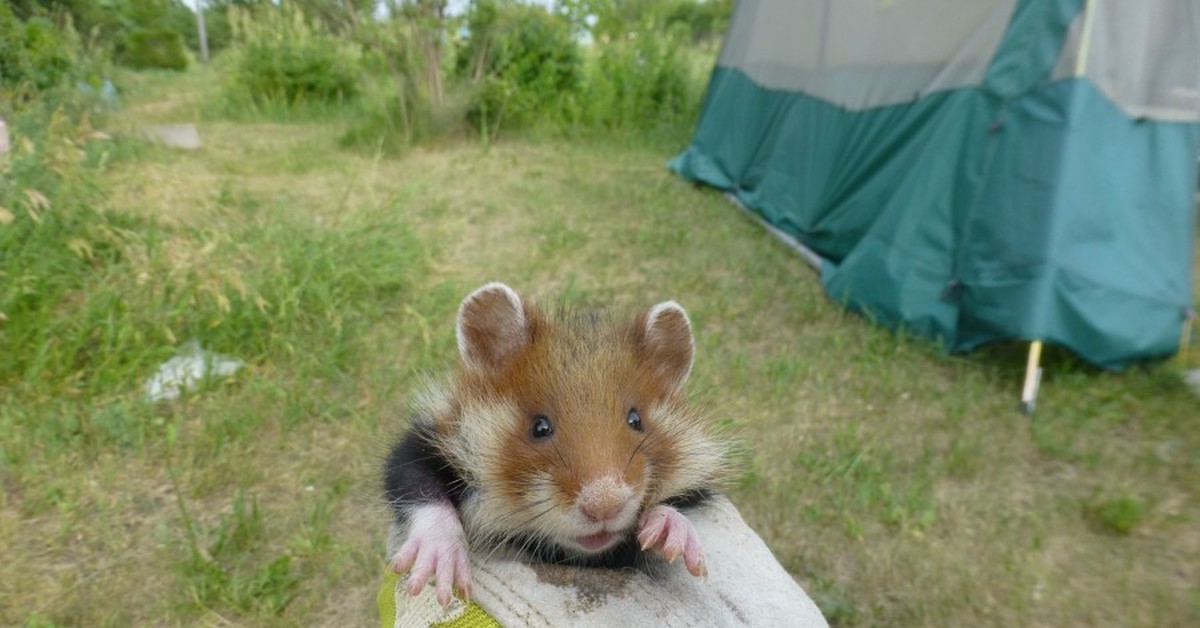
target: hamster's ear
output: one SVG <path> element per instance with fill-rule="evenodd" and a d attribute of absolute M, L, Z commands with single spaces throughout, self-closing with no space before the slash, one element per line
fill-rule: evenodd
<path fill-rule="evenodd" d="M 458 345 L 464 363 L 471 369 L 492 369 L 500 367 L 529 343 L 529 335 L 524 306 L 519 296 L 505 284 L 494 282 L 483 286 L 466 297 L 459 308 L 456 329 Z"/>
<path fill-rule="evenodd" d="M 694 342 L 689 319 L 684 309 L 676 301 L 667 301 L 651 307 L 639 320 L 638 336 L 644 357 L 650 364 L 661 385 L 671 391 L 681 388 L 686 381 L 692 366 L 694 355 Z"/>

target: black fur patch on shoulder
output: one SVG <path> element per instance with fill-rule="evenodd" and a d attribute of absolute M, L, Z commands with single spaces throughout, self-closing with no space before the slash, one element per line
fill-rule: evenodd
<path fill-rule="evenodd" d="M 673 496 L 664 500 L 663 503 L 674 508 L 683 510 L 702 506 L 711 501 L 717 494 L 715 490 L 707 488 L 697 488 L 685 492 L 679 495 Z"/>
<path fill-rule="evenodd" d="M 457 509 L 469 491 L 463 477 L 449 462 L 434 443 L 437 436 L 430 426 L 417 424 L 391 449 L 383 469 L 384 497 L 398 518 L 406 517 L 407 509 L 417 505 L 444 500 L 450 501 Z"/>

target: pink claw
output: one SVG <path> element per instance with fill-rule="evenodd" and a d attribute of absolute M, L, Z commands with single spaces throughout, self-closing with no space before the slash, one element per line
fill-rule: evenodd
<path fill-rule="evenodd" d="M 687 571 L 695 576 L 707 576 L 707 570 L 697 532 L 689 520 L 675 509 L 661 503 L 643 514 L 639 521 L 638 540 L 643 550 L 657 552 L 671 563 L 682 554 Z"/>
<path fill-rule="evenodd" d="M 408 591 L 411 596 L 419 595 L 432 578 L 435 582 L 438 601 L 444 607 L 449 606 L 456 587 L 464 599 L 469 599 L 471 579 L 465 535 L 457 511 L 447 501 L 417 507 L 412 513 L 408 537 L 392 559 L 392 570 L 399 575 L 408 572 Z"/>

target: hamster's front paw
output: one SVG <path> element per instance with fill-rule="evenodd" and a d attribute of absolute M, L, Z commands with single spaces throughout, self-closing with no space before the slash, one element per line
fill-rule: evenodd
<path fill-rule="evenodd" d="M 432 576 L 435 581 L 438 601 L 444 608 L 450 604 L 455 586 L 464 599 L 469 598 L 470 574 L 466 539 L 457 511 L 447 501 L 417 507 L 412 514 L 408 537 L 392 559 L 392 570 L 401 575 L 409 570 L 408 589 L 410 594 L 416 596 L 422 591 Z"/>
<path fill-rule="evenodd" d="M 707 576 L 707 570 L 697 532 L 689 520 L 677 510 L 664 504 L 660 504 L 645 512 L 639 520 L 637 539 L 643 550 L 659 553 L 670 562 L 682 555 L 687 569 L 693 576 Z"/>

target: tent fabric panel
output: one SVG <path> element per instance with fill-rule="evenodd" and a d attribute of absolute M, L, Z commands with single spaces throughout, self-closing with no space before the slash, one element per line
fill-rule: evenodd
<path fill-rule="evenodd" d="M 903 3 L 882 3 L 875 0 L 742 0 L 736 9 L 717 65 L 739 70 L 767 89 L 804 93 L 847 109 L 858 110 L 914 101 L 927 94 L 979 84 L 1006 29 L 1017 0 L 908 0 Z"/>
<path fill-rule="evenodd" d="M 961 351 L 1004 339 L 1037 339 L 1068 346 L 1086 360 L 1110 369 L 1175 351 L 1190 302 L 1196 149 L 1200 144 L 1200 125 L 1145 109 L 1139 117 L 1097 76 L 1145 69 L 1113 62 L 1092 64 L 1098 50 L 1150 45 L 1146 38 L 1102 35 L 1126 6 L 1105 15 L 1102 0 L 1018 0 L 979 84 L 914 95 L 917 100 L 857 108 L 807 89 L 774 89 L 745 66 L 717 64 L 692 144 L 670 164 L 683 176 L 729 191 L 768 222 L 824 256 L 822 282 L 830 297 L 882 324 L 940 340 L 948 350 Z M 1156 15 L 1179 18 L 1174 26 L 1150 20 L 1137 28 L 1162 34 L 1184 28 L 1195 40 L 1200 4 L 1185 10 L 1178 1 L 1154 0 Z M 1191 72 L 1189 85 L 1200 94 L 1199 55 L 1163 63 L 1168 80 L 1150 79 L 1152 85 L 1187 82 L 1173 78 Z M 772 3 L 750 0 L 739 4 L 731 31 L 742 29 Z M 721 59 L 739 59 L 738 39 L 728 39 Z M 862 69 L 815 66 L 832 74 Z M 894 76 L 905 76 L 907 68 L 896 65 Z"/>
<path fill-rule="evenodd" d="M 1064 41 L 1086 0 L 1021 0 L 1014 11 L 1006 32 L 992 59 L 982 83 L 984 87 L 1004 102 L 1015 100 L 1037 86 L 1049 80 L 1063 53 Z"/>
<path fill-rule="evenodd" d="M 1108 369 L 1119 370 L 1133 363 L 1170 356 L 1178 350 L 1183 321 L 1178 308 L 1148 307 L 1146 302 L 1121 291 L 1090 283 L 1065 273 L 1056 273 L 1027 281 L 1014 275 L 1004 282 L 989 285 L 971 296 L 971 306 L 962 308 L 958 326 L 959 333 L 950 351 L 965 352 L 993 342 L 1018 339 L 1038 339 L 1051 344 L 1067 347 L 1089 363 Z M 1012 330 L 1027 327 L 1027 319 L 1021 317 L 1023 299 L 1029 295 L 1030 281 L 1041 281 L 1047 292 L 1054 295 L 1054 306 L 1040 310 L 1046 316 L 1033 327 L 1043 331 L 1015 334 Z"/>
<path fill-rule="evenodd" d="M 1053 73 L 1055 79 L 1085 76 L 1131 117 L 1181 122 L 1200 122 L 1200 4 L 1192 0 L 1143 0 L 1132 2 L 1090 0 L 1072 24 L 1062 56 Z"/>
<path fill-rule="evenodd" d="M 917 335 L 938 342 L 946 352 L 954 350 L 958 339 L 959 304 L 944 298 L 948 266 L 944 259 L 908 256 L 904 250 L 898 249 L 888 240 L 880 238 L 877 230 L 865 235 L 853 254 L 840 265 L 826 261 L 821 268 L 821 282 L 829 297 L 848 309 L 862 314 L 875 323 L 893 329 L 903 328 Z"/>
<path fill-rule="evenodd" d="M 718 68 L 693 144 L 670 164 L 682 175 L 734 193 L 742 203 L 826 258 L 821 279 L 829 297 L 886 325 L 940 340 L 949 351 L 964 351 L 994 340 L 1038 338 L 1070 347 L 1088 361 L 1111 368 L 1174 351 L 1190 296 L 1193 160 L 1200 136 L 1195 125 L 1129 119 L 1087 80 L 1060 81 L 1035 88 L 1024 97 L 1004 104 L 989 88 L 967 89 L 940 94 L 909 105 L 851 113 L 808 96 L 765 90 L 737 71 Z"/>
<path fill-rule="evenodd" d="M 969 256 L 961 272 L 963 293 L 960 350 L 1000 338 L 1042 338 L 1068 346 L 1093 363 L 1116 368 L 1132 360 L 1165 355 L 1177 349 L 1180 329 L 1191 300 L 1191 266 L 1194 231 L 1194 155 L 1200 138 L 1196 125 L 1131 119 L 1085 78 L 1047 83 L 1014 105 L 997 137 L 996 155 L 983 189 L 981 208 L 969 228 Z"/>
<path fill-rule="evenodd" d="M 837 261 L 849 254 L 887 206 L 899 208 L 891 231 L 917 254 L 940 259 L 953 240 L 948 234 L 929 232 L 938 224 L 925 219 L 936 212 L 947 225 L 955 205 L 969 202 L 972 191 L 969 181 L 957 177 L 962 162 L 977 160 L 979 130 L 988 127 L 988 99 L 970 90 L 942 93 L 913 104 L 851 113 L 809 96 L 765 90 L 738 71 L 719 67 L 714 70 L 709 95 L 691 146 L 670 164 L 682 175 L 730 192 L 773 224 L 826 258 Z M 903 209 L 911 205 L 929 209 L 911 216 Z"/>
<path fill-rule="evenodd" d="M 1193 236 L 1191 229 L 1196 142 L 1196 125 L 1130 119 L 1087 80 L 1067 80 L 1044 85 L 1013 105 L 996 135 L 997 154 L 982 192 L 983 205 L 969 235 L 972 253 L 966 274 L 980 276 L 1010 271 L 1014 267 L 1055 263 L 1098 284 L 1121 282 L 1132 295 L 1182 308 L 1190 302 L 1190 272 Z"/>

